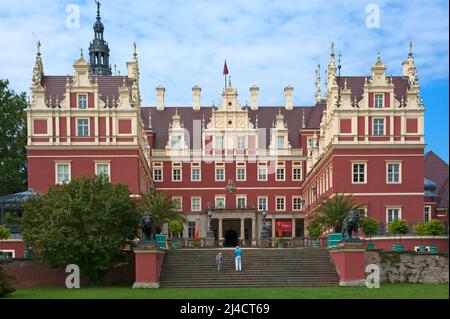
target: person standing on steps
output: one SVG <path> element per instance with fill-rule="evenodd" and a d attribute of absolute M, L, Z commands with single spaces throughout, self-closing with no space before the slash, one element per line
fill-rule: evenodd
<path fill-rule="evenodd" d="M 235 256 L 235 267 L 236 271 L 242 271 L 241 251 L 241 250 L 238 244 L 234 250 Z"/>
<path fill-rule="evenodd" d="M 216 256 L 216 261 L 217 269 L 218 273 L 220 273 L 222 269 L 222 265 L 223 261 L 222 252 L 219 252 Z"/>

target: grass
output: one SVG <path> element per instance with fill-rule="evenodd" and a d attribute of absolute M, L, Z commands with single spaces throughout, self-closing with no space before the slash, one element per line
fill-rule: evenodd
<path fill-rule="evenodd" d="M 369 289 L 365 287 L 340 287 L 282 288 L 213 288 L 139 289 L 133 289 L 129 287 L 93 287 L 77 289 L 55 288 L 31 288 L 17 289 L 10 298 L 27 299 L 231 299 L 262 299 L 266 298 L 275 299 L 329 299 L 338 298 L 361 299 L 392 299 L 397 298 L 410 299 L 414 298 L 449 299 L 449 286 L 443 284 L 435 285 L 413 284 L 381 284 L 379 289 Z"/>

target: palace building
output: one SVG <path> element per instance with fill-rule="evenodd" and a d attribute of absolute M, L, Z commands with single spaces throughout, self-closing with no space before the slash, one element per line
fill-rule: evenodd
<path fill-rule="evenodd" d="M 351 195 L 364 206 L 364 214 L 379 220 L 381 232 L 389 221 L 400 218 L 412 223 L 433 218 L 447 219 L 443 210 L 448 209 L 448 181 L 434 180 L 425 173 L 424 103 L 420 96 L 420 87 L 411 44 L 400 75 L 386 75 L 387 67 L 378 54 L 366 75 L 342 76 L 335 56 L 333 43 L 325 78 L 325 93 L 321 92 L 319 67 L 316 73 L 316 92 L 314 101 L 308 106 L 294 106 L 294 88 L 288 85 L 284 88 L 285 105 L 267 106 L 260 104 L 258 86 L 250 87 L 250 105 L 243 105 L 230 79 L 221 93 L 221 104 L 208 106 L 201 103 L 201 87 L 193 86 L 192 106 L 168 106 L 165 102 L 165 87 L 156 87 L 156 106 L 142 106 L 140 89 L 140 72 L 136 44 L 125 75 L 113 74 L 109 63 L 110 51 L 104 37 L 105 29 L 98 9 L 93 38 L 89 48 L 89 58 L 84 57 L 83 50 L 75 62 L 70 76 L 46 76 L 39 43 L 33 75 L 31 104 L 27 110 L 29 187 L 43 194 L 52 186 L 85 175 L 106 174 L 112 183 L 126 183 L 135 197 L 152 190 L 163 191 L 189 219 L 182 236 L 191 239 L 198 230 L 200 238 L 206 238 L 210 226 L 219 245 L 234 245 L 239 238 L 245 246 L 257 245 L 261 237 L 264 217 L 271 226 L 269 236 L 298 237 L 307 236 L 306 223 L 321 199 L 340 193 Z M 442 191 L 447 198 L 443 201 L 436 191 L 437 182 Z"/>

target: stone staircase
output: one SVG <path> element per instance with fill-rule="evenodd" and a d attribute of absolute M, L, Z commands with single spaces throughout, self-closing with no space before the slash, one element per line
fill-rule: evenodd
<path fill-rule="evenodd" d="M 242 272 L 236 272 L 234 268 L 234 249 L 184 249 L 168 251 L 165 257 L 160 278 L 160 288 L 177 287 L 296 287 L 319 286 L 338 286 L 339 279 L 327 249 L 303 248 L 266 249 L 242 248 Z M 216 272 L 215 255 L 222 250 L 224 262 L 221 274 Z"/>

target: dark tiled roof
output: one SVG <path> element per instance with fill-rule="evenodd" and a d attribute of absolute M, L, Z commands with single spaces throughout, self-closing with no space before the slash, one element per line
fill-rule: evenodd
<path fill-rule="evenodd" d="M 449 196 L 449 168 L 448 164 L 433 152 L 429 150 L 429 152 L 425 154 L 424 165 L 425 165 L 424 170 L 425 177 L 435 182 L 437 186 L 435 193 L 440 196 L 440 198 L 437 206 L 441 208 L 448 208 Z"/>
<path fill-rule="evenodd" d="M 279 110 L 284 114 L 285 121 L 289 130 L 288 135 L 292 148 L 300 148 L 299 141 L 299 130 L 301 129 L 303 109 L 305 113 L 306 128 L 313 129 L 319 129 L 322 113 L 325 105 L 321 104 L 313 107 L 294 107 L 293 110 L 285 110 L 284 106 L 261 106 L 257 111 L 249 109 L 249 116 L 250 120 L 254 125 L 258 116 L 258 128 L 266 128 L 266 145 L 261 144 L 260 146 L 268 147 L 270 139 L 270 130 Z M 159 149 L 164 149 L 168 139 L 168 128 L 176 109 L 177 109 L 185 128 L 189 131 L 192 137 L 193 120 L 202 120 L 204 115 L 205 121 L 205 125 L 209 122 L 212 112 L 212 107 L 203 107 L 198 111 L 194 111 L 190 105 L 189 107 L 167 107 L 162 111 L 157 111 L 155 107 L 147 107 L 141 108 L 141 114 L 146 128 L 148 128 L 148 117 L 149 111 L 151 111 L 152 123 L 152 127 L 155 133 L 155 143 L 154 148 Z M 191 138 L 191 148 L 193 143 Z"/>
<path fill-rule="evenodd" d="M 118 98 L 118 88 L 122 85 L 124 78 L 129 89 L 132 84 L 132 80 L 125 76 L 97 76 L 98 80 L 99 90 L 102 100 L 106 101 L 108 97 L 110 101 Z M 67 80 L 67 76 L 44 76 L 42 80 L 42 84 L 46 90 L 46 98 L 55 101 L 57 97 L 61 101 L 65 96 L 65 87 Z M 69 76 L 70 83 L 73 81 L 73 76 Z M 95 77 L 92 78 L 92 84 L 94 81 Z"/>
<path fill-rule="evenodd" d="M 365 77 L 363 76 L 342 76 L 337 78 L 338 85 L 342 88 L 344 87 L 345 80 L 347 80 L 347 87 L 351 89 L 352 101 L 354 96 L 355 96 L 358 103 L 362 98 L 364 91 L 364 86 L 365 78 L 369 79 L 370 76 Z M 408 77 L 398 76 L 393 76 L 392 79 L 394 86 L 394 93 L 396 100 L 400 101 L 402 97 L 406 98 L 406 94 L 409 87 L 409 82 Z"/>

